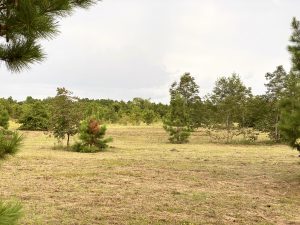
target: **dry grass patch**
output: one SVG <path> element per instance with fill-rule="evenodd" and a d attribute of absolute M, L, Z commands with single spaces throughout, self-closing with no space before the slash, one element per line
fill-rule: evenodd
<path fill-rule="evenodd" d="M 206 137 L 198 135 L 193 137 L 191 143 L 184 145 L 168 145 L 166 134 L 160 126 L 113 126 L 108 127 L 108 136 L 114 137 L 113 147 L 105 152 L 94 154 L 84 154 L 52 150 L 54 140 L 38 132 L 25 132 L 26 139 L 22 151 L 15 157 L 2 163 L 0 173 L 0 191 L 4 199 L 16 198 L 22 201 L 25 213 L 21 224 L 157 224 L 296 224 L 300 224 L 299 212 L 300 208 L 300 162 L 296 152 L 284 146 L 262 146 L 220 145 L 208 143 Z"/>

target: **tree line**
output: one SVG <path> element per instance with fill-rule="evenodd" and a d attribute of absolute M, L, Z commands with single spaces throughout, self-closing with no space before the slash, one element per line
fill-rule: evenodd
<path fill-rule="evenodd" d="M 56 114 L 57 110 L 63 103 L 59 101 L 61 95 L 67 96 L 70 101 L 65 107 L 62 107 L 63 110 L 67 110 L 73 113 L 75 115 L 69 115 L 70 117 L 75 117 L 79 121 L 87 117 L 93 116 L 105 123 L 117 123 L 126 125 L 129 124 L 137 125 L 144 123 L 149 125 L 162 119 L 168 113 L 168 105 L 160 103 L 155 103 L 148 99 L 135 98 L 129 102 L 105 99 L 93 99 L 81 98 L 74 96 L 72 92 L 64 88 L 57 88 L 57 96 L 47 98 L 42 100 L 33 98 L 29 96 L 25 101 L 15 101 L 12 97 L 6 98 L 0 98 L 0 113 L 3 114 L 1 118 L 9 117 L 21 124 L 20 130 L 36 130 L 45 131 L 51 128 L 51 118 Z M 68 112 L 60 112 L 63 114 Z"/>
<path fill-rule="evenodd" d="M 207 134 L 214 140 L 229 143 L 233 141 L 234 137 L 241 137 L 244 142 L 252 142 L 256 141 L 260 132 L 266 132 L 271 140 L 278 143 L 283 142 L 300 151 L 300 22 L 293 18 L 292 25 L 292 33 L 288 50 L 291 55 L 291 69 L 288 73 L 280 64 L 273 72 L 266 73 L 266 93 L 262 95 L 254 95 L 250 87 L 246 87 L 239 75 L 233 74 L 227 77 L 221 77 L 216 81 L 212 92 L 202 99 L 199 96 L 199 87 L 196 83 L 194 77 L 187 73 L 180 77 L 180 81 L 172 84 L 170 90 L 170 102 L 169 111 L 164 120 L 164 127 L 170 136 L 169 140 L 174 143 L 184 143 L 188 141 L 190 134 L 198 128 L 203 127 L 207 128 Z"/>
<path fill-rule="evenodd" d="M 150 124 L 163 121 L 164 127 L 169 134 L 171 143 L 186 143 L 191 133 L 199 128 L 205 128 L 207 135 L 214 141 L 218 142 L 231 143 L 235 137 L 240 137 L 245 142 L 253 142 L 257 140 L 259 132 L 267 133 L 271 140 L 278 143 L 286 141 L 284 126 L 288 126 L 286 107 L 294 101 L 295 108 L 299 102 L 291 97 L 292 94 L 296 98 L 297 88 L 293 90 L 297 77 L 293 72 L 287 73 L 282 66 L 278 66 L 273 72 L 266 73 L 266 93 L 262 95 L 254 95 L 249 87 L 245 86 L 238 74 L 233 74 L 227 77 L 221 77 L 217 80 L 211 93 L 202 98 L 198 95 L 200 90 L 191 74 L 187 73 L 181 76 L 180 81 L 172 84 L 170 90 L 170 104 L 154 103 L 148 99 L 136 98 L 129 102 L 105 99 L 95 100 L 75 97 L 72 92 L 64 88 L 57 88 L 56 96 L 41 100 L 29 97 L 24 101 L 19 102 L 9 98 L 0 100 L 0 125 L 6 127 L 10 117 L 22 125 L 19 129 L 26 130 L 53 131 L 54 136 L 60 139 L 66 138 L 69 146 L 69 139 L 79 131 L 80 121 L 93 117 L 103 124 L 112 123 L 141 125 L 141 123 Z"/>

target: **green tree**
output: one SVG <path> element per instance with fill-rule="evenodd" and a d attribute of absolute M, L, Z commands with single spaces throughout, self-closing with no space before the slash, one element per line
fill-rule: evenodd
<path fill-rule="evenodd" d="M 280 101 L 281 114 L 281 118 L 279 128 L 285 141 L 287 141 L 290 146 L 300 151 L 300 77 L 297 73 L 291 72 L 287 81 L 287 90 L 284 98 Z"/>
<path fill-rule="evenodd" d="M 280 129 L 284 138 L 289 144 L 291 147 L 296 148 L 300 151 L 300 90 L 300 22 L 295 18 L 293 18 L 292 25 L 293 32 L 290 39 L 291 44 L 287 47 L 291 55 L 292 64 L 292 68 L 289 76 L 287 81 L 287 85 L 286 89 L 285 98 L 282 99 L 281 104 L 281 110 L 282 114 L 280 124 Z"/>
<path fill-rule="evenodd" d="M 81 141 L 81 143 L 77 143 L 73 146 L 73 150 L 79 152 L 98 152 L 108 147 L 107 143 L 112 141 L 112 139 L 110 138 L 104 138 L 106 131 L 106 126 L 101 126 L 99 121 L 98 120 L 94 118 L 84 120 L 80 125 L 79 132 L 79 138 Z"/>
<path fill-rule="evenodd" d="M 143 114 L 141 108 L 137 105 L 133 104 L 131 107 L 131 108 L 129 112 L 129 118 L 131 123 L 135 125 L 140 125 L 141 121 L 142 123 L 143 118 Z"/>
<path fill-rule="evenodd" d="M 192 130 L 200 126 L 201 124 L 201 112 L 199 111 L 201 103 L 201 100 L 199 96 L 199 87 L 196 83 L 194 77 L 191 76 L 190 73 L 186 73 L 181 76 L 180 81 L 179 83 L 175 82 L 171 85 L 170 91 L 171 101 L 177 98 L 181 98 L 183 102 L 185 110 L 186 121 L 186 125 Z"/>
<path fill-rule="evenodd" d="M 31 104 L 26 104 L 24 110 L 23 114 L 19 120 L 19 122 L 21 125 L 19 129 L 22 130 L 29 130 L 44 131 L 48 130 L 49 124 L 49 115 L 48 110 L 45 105 L 42 102 L 38 101 Z"/>
<path fill-rule="evenodd" d="M 171 143 L 180 144 L 187 143 L 191 133 L 192 129 L 189 125 L 189 121 L 188 119 L 189 117 L 186 103 L 185 99 L 182 96 L 178 95 L 174 95 L 176 96 L 172 96 L 172 98 L 170 102 L 170 110 L 166 117 L 165 117 L 163 121 L 164 125 L 164 129 L 169 133 L 169 140 Z"/>
<path fill-rule="evenodd" d="M 96 0 L 0 0 L 0 36 L 6 41 L 0 45 L 0 59 L 6 63 L 8 69 L 12 71 L 18 71 L 32 63 L 40 61 L 44 59 L 44 54 L 39 43 L 38 45 L 39 40 L 44 38 L 49 39 L 54 37 L 58 32 L 58 19 L 68 15 L 77 7 L 81 7 L 85 8 L 96 2 Z"/>
<path fill-rule="evenodd" d="M 7 129 L 9 125 L 9 116 L 8 112 L 4 107 L 0 105 L 0 127 L 4 127 L 2 128 Z"/>
<path fill-rule="evenodd" d="M 269 137 L 277 142 L 281 141 L 280 140 L 280 131 L 278 125 L 279 127 L 280 115 L 280 109 L 279 104 L 280 100 L 284 97 L 284 93 L 286 89 L 286 83 L 288 75 L 284 69 L 283 66 L 278 66 L 276 70 L 272 73 L 267 73 L 265 76 L 268 82 L 268 83 L 264 85 L 267 87 L 267 96 L 272 107 L 270 108 L 270 112 L 268 113 L 270 117 L 269 122 L 271 123 L 264 126 L 268 129 L 263 130 L 269 132 Z"/>
<path fill-rule="evenodd" d="M 252 95 L 251 93 L 251 89 L 246 87 L 243 83 L 240 78 L 237 74 L 233 74 L 229 77 L 222 77 L 217 80 L 214 87 L 212 95 L 210 96 L 210 100 L 214 108 L 213 112 L 214 112 L 212 123 L 218 126 L 223 124 L 227 134 L 226 137 L 226 142 L 230 142 L 233 136 L 232 132 L 235 128 L 235 123 L 237 123 L 240 128 L 244 128 L 246 125 L 246 106 L 247 102 Z"/>
<path fill-rule="evenodd" d="M 171 143 L 187 143 L 190 135 L 190 132 L 199 126 L 199 123 L 196 123 L 196 118 L 201 115 L 196 114 L 196 107 L 200 101 L 199 92 L 199 86 L 195 82 L 194 78 L 188 73 L 186 73 L 181 76 L 179 83 L 175 82 L 171 85 L 170 92 L 170 98 L 171 96 L 169 111 L 163 122 L 164 122 L 164 129 L 169 133 L 170 137 L 169 139 Z"/>
<path fill-rule="evenodd" d="M 23 138 L 16 132 L 12 132 L 0 127 L 0 160 L 4 159 L 7 155 L 13 155 L 17 152 L 18 152 L 22 143 Z M 0 201 L 0 225 L 12 225 L 17 224 L 17 222 L 21 216 L 22 214 L 22 208 L 20 204 L 21 203 L 10 202 L 6 202 Z"/>
<path fill-rule="evenodd" d="M 155 120 L 156 119 L 156 115 L 154 111 L 150 109 L 145 109 L 143 112 L 143 122 L 147 124 L 148 125 L 152 124 Z"/>
<path fill-rule="evenodd" d="M 50 128 L 53 134 L 58 140 L 63 140 L 67 135 L 67 147 L 69 147 L 70 137 L 71 136 L 75 135 L 78 131 L 81 116 L 76 103 L 77 98 L 72 96 L 73 93 L 64 88 L 57 88 L 57 94 L 53 100 L 52 105 L 51 115 L 50 122 Z"/>

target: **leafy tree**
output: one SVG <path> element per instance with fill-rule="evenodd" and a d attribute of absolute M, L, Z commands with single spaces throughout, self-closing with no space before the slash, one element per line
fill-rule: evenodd
<path fill-rule="evenodd" d="M 39 101 L 28 105 L 25 105 L 26 107 L 19 121 L 22 125 L 19 129 L 22 130 L 29 130 L 44 131 L 48 130 L 49 124 L 49 117 L 48 110 L 45 105 L 41 102 Z"/>
<path fill-rule="evenodd" d="M 77 143 L 73 146 L 73 150 L 79 152 L 98 152 L 108 147 L 107 143 L 112 141 L 112 139 L 110 138 L 104 139 L 104 138 L 106 131 L 106 126 L 101 126 L 99 121 L 94 118 L 90 118 L 92 119 L 87 119 L 82 122 L 80 126 L 79 133 L 79 138 L 81 141 L 81 143 Z"/>
<path fill-rule="evenodd" d="M 180 81 L 179 83 L 175 82 L 172 84 L 170 89 L 171 101 L 175 99 L 176 98 L 182 98 L 183 104 L 184 102 L 186 112 L 185 115 L 186 124 L 190 129 L 194 129 L 200 126 L 201 124 L 201 112 L 199 112 L 200 107 L 199 107 L 201 104 L 201 100 L 199 96 L 199 87 L 196 83 L 194 77 L 191 76 L 190 73 L 186 73 L 181 76 Z"/>
<path fill-rule="evenodd" d="M 251 127 L 261 131 L 264 132 L 269 132 L 274 130 L 273 115 L 273 104 L 270 100 L 268 96 L 264 95 L 259 95 L 255 96 L 252 96 L 254 97 L 248 99 L 244 111 L 245 109 L 245 124 L 247 127 Z"/>
<path fill-rule="evenodd" d="M 0 105 L 0 127 L 4 127 L 2 128 L 7 129 L 9 125 L 9 116 L 8 112 L 4 107 Z"/>
<path fill-rule="evenodd" d="M 293 32 L 290 39 L 291 44 L 287 47 L 291 55 L 292 63 L 292 68 L 289 77 L 287 81 L 286 95 L 281 102 L 281 106 L 282 116 L 280 123 L 280 129 L 285 139 L 290 145 L 291 147 L 296 148 L 300 151 L 300 139 L 299 141 L 300 135 L 300 22 L 295 18 L 293 18 L 292 25 Z"/>
<path fill-rule="evenodd" d="M 168 111 L 168 105 L 166 105 L 161 103 L 157 103 L 159 104 L 154 104 L 153 107 L 153 109 L 157 115 L 161 118 L 165 117 L 167 115 Z"/>
<path fill-rule="evenodd" d="M 264 85 L 267 87 L 267 96 L 269 100 L 272 105 L 270 113 L 268 113 L 270 117 L 269 120 L 270 124 L 266 124 L 266 128 L 270 128 L 264 130 L 270 133 L 269 134 L 270 138 L 275 140 L 276 142 L 280 141 L 280 132 L 278 126 L 279 126 L 280 116 L 280 112 L 279 103 L 283 96 L 286 88 L 286 82 L 288 75 L 284 69 L 283 66 L 278 66 L 276 70 L 272 73 L 267 73 L 266 76 L 265 76 L 268 82 L 268 83 Z"/>
<path fill-rule="evenodd" d="M 240 78 L 237 74 L 233 74 L 229 77 L 222 77 L 217 80 L 211 96 L 210 97 L 210 101 L 214 108 L 213 113 L 214 111 L 213 119 L 211 122 L 215 125 L 219 126 L 220 124 L 225 126 L 225 129 L 227 133 L 226 142 L 229 142 L 232 138 L 232 132 L 235 127 L 236 122 L 240 128 L 246 127 L 246 114 L 245 107 L 248 100 L 252 95 L 251 93 L 251 89 L 246 87 L 242 82 Z"/>
<path fill-rule="evenodd" d="M 22 68 L 26 68 L 30 63 L 39 62 L 44 59 L 44 54 L 41 47 L 38 43 L 40 39 L 45 38 L 49 39 L 55 36 L 58 32 L 58 24 L 57 20 L 62 17 L 69 15 L 76 7 L 81 7 L 85 8 L 96 2 L 96 0 L 18 0 L 0 0 L 0 37 L 7 43 L 2 43 L 0 46 L 0 60 L 5 62 L 9 70 L 19 72 Z"/>
<path fill-rule="evenodd" d="M 169 139 L 171 143 L 187 143 L 191 132 L 200 125 L 195 122 L 198 115 L 195 112 L 196 107 L 201 100 L 198 95 L 199 91 L 199 86 L 195 82 L 194 78 L 188 73 L 186 73 L 181 76 L 179 83 L 175 82 L 171 85 L 170 92 L 171 99 L 170 102 L 170 110 L 168 114 L 164 120 L 164 129 L 169 133 L 170 137 Z"/>
<path fill-rule="evenodd" d="M 12 99 L 12 97 L 7 98 L 9 99 L 0 98 L 0 107 L 3 109 L 7 110 L 8 113 L 10 117 L 13 117 L 15 113 L 14 111 L 14 107 L 15 107 L 17 103 Z"/>
<path fill-rule="evenodd" d="M 154 121 L 156 117 L 156 115 L 154 111 L 150 109 L 147 109 L 143 111 L 143 122 L 147 124 L 148 125 L 152 124 Z"/>
<path fill-rule="evenodd" d="M 67 135 L 67 147 L 69 147 L 70 136 L 75 135 L 78 131 L 81 116 L 75 103 L 76 103 L 77 98 L 72 96 L 73 93 L 64 88 L 57 88 L 57 94 L 53 100 L 52 105 L 50 124 L 50 127 L 53 134 L 58 140 L 63 140 Z"/>

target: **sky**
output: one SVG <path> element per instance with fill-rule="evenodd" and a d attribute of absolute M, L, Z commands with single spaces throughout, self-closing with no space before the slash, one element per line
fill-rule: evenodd
<path fill-rule="evenodd" d="M 153 101 L 167 103 L 169 99 L 168 89 L 173 82 L 179 79 L 183 73 L 190 72 L 200 87 L 200 95 L 203 96 L 211 92 L 217 79 L 222 76 L 229 76 L 233 73 L 238 73 L 246 86 L 251 87 L 254 94 L 264 94 L 265 73 L 274 71 L 278 65 L 283 65 L 287 71 L 290 67 L 290 56 L 287 49 L 291 32 L 290 24 L 293 16 L 300 18 L 300 0 L 253 0 L 249 1 L 233 0 L 104 0 L 87 10 L 77 10 L 72 16 L 59 20 L 61 33 L 52 40 L 41 41 L 48 58 L 41 63 L 32 65 L 30 69 L 14 74 L 7 71 L 4 64 L 0 64 L 0 97 L 12 97 L 18 100 L 24 100 L 28 95 L 37 98 L 44 98 L 55 95 L 57 87 L 65 87 L 73 92 L 76 96 L 97 99 L 129 100 L 135 97 L 149 98 Z"/>

